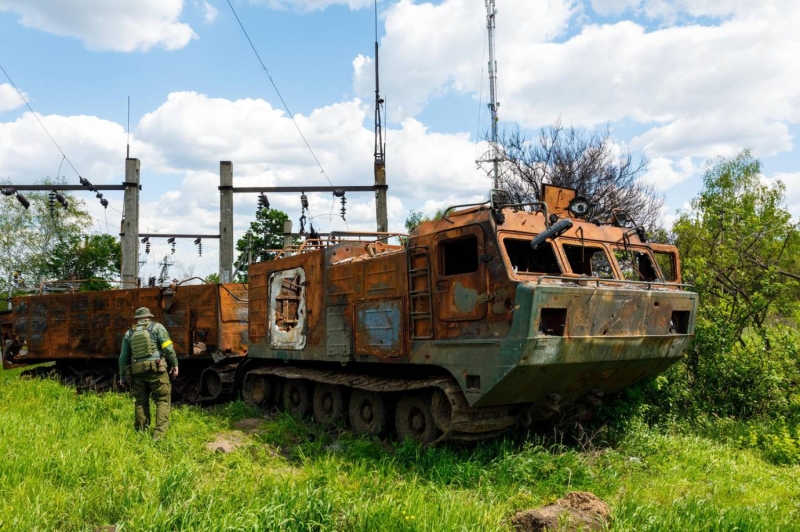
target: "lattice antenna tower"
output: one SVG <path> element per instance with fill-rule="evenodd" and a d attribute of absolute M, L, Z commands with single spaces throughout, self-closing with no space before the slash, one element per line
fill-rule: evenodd
<path fill-rule="evenodd" d="M 499 180 L 498 145 L 498 109 L 500 105 L 497 99 L 497 90 L 496 86 L 497 78 L 497 64 L 495 58 L 494 38 L 495 30 L 495 19 L 496 13 L 495 0 L 485 0 L 485 4 L 487 12 L 487 20 L 488 42 L 489 60 L 488 65 L 490 100 L 488 104 L 491 115 L 491 135 L 490 158 L 492 165 L 493 192 L 498 190 L 500 186 Z"/>

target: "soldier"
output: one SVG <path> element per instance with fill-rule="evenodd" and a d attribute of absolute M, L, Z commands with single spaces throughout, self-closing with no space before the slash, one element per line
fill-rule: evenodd
<path fill-rule="evenodd" d="M 164 326 L 150 319 L 154 317 L 146 306 L 136 309 L 134 319 L 138 321 L 135 326 L 127 332 L 123 338 L 119 362 L 120 385 L 124 387 L 130 384 L 135 400 L 135 429 L 140 430 L 147 430 L 150 424 L 150 407 L 149 400 L 151 396 L 156 405 L 156 426 L 153 432 L 153 439 L 158 440 L 164 437 L 169 425 L 171 388 L 169 376 L 178 377 L 178 360 L 167 331 Z"/>

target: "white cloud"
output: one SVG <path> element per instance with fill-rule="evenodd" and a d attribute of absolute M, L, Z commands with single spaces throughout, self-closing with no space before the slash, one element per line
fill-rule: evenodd
<path fill-rule="evenodd" d="M 218 9 L 211 5 L 208 1 L 204 0 L 202 4 L 202 8 L 204 13 L 204 16 L 206 23 L 210 24 L 214 22 L 218 14 Z"/>
<path fill-rule="evenodd" d="M 693 163 L 691 157 L 685 157 L 677 161 L 664 157 L 658 157 L 648 162 L 647 172 L 640 178 L 645 182 L 652 185 L 658 189 L 663 191 L 673 187 L 685 181 L 694 175 L 699 170 Z"/>
<path fill-rule="evenodd" d="M 89 49 L 129 52 L 139 50 L 147 50 L 157 46 L 170 50 L 184 48 L 196 35 L 190 25 L 179 22 L 184 0 L 139 0 L 135 2 L 127 2 L 99 0 L 0 0 L 0 12 L 6 11 L 18 14 L 22 25 L 57 35 L 78 38 Z"/>
<path fill-rule="evenodd" d="M 0 113 L 14 109 L 24 105 L 24 102 L 12 85 L 5 83 L 0 85 Z M 25 94 L 26 99 L 29 97 Z"/>
<path fill-rule="evenodd" d="M 786 201 L 787 207 L 794 217 L 800 219 L 800 172 L 789 172 L 787 173 L 779 173 L 767 179 L 768 182 L 773 183 L 780 180 L 786 187 Z"/>
<path fill-rule="evenodd" d="M 531 2 L 527 0 L 508 0 L 502 5 L 497 18 L 500 118 L 533 127 L 549 124 L 559 116 L 565 124 L 591 127 L 626 120 L 651 127 L 636 140 L 650 157 L 709 157 L 733 154 L 748 146 L 760 157 L 791 150 L 794 144 L 788 126 L 800 122 L 800 96 L 795 89 L 800 78 L 800 3 L 783 0 L 768 0 L 763 2 L 708 0 L 655 1 L 593 0 L 595 10 L 609 13 L 631 8 L 662 21 L 679 14 L 690 22 L 651 31 L 634 21 L 582 25 L 578 34 L 556 42 L 576 20 L 582 5 L 569 1 Z M 389 117 L 415 116 L 434 98 L 449 91 L 478 95 L 486 13 L 464 0 L 446 0 L 437 5 L 402 0 L 386 12 L 386 33 L 381 46 L 382 86 L 390 106 Z M 371 59 L 359 56 L 353 61 L 356 92 L 366 98 L 373 84 Z"/>
<path fill-rule="evenodd" d="M 486 29 L 486 13 L 482 4 L 469 0 L 447 0 L 437 5 L 430 3 L 415 4 L 410 0 L 401 0 L 384 12 L 386 33 L 381 42 L 381 79 L 384 93 L 388 95 L 389 116 L 396 120 L 416 115 L 423 109 L 429 98 L 449 92 L 477 92 L 483 82 L 481 70 L 485 72 L 483 48 Z M 562 34 L 576 8 L 574 0 L 545 0 L 536 2 L 517 0 L 503 3 L 498 9 L 503 26 L 498 22 L 498 43 L 512 48 L 521 43 L 542 42 Z M 374 89 L 374 68 L 372 59 L 360 56 L 354 60 L 354 83 L 357 93 L 366 99 Z M 500 53 L 499 82 L 502 91 L 515 81 L 506 57 Z"/>
<path fill-rule="evenodd" d="M 289 118 L 263 100 L 245 99 L 232 101 L 191 92 L 171 93 L 163 104 L 144 116 L 133 129 L 131 155 L 140 159 L 142 187 L 140 215 L 141 231 L 214 234 L 218 232 L 218 211 L 219 160 L 232 160 L 235 186 L 328 185 Z M 417 120 L 407 119 L 397 128 L 387 128 L 387 171 L 390 230 L 401 231 L 410 208 L 433 210 L 449 205 L 482 200 L 488 195 L 489 179 L 474 166 L 476 150 L 467 133 L 445 134 L 431 132 Z M 357 99 L 320 108 L 308 115 L 295 117 L 334 185 L 367 185 L 373 183 L 373 134 L 363 123 L 370 113 L 368 106 Z M 123 181 L 126 132 L 121 124 L 88 116 L 42 116 L 43 122 L 81 173 L 96 184 Z M 0 122 L 0 177 L 20 184 L 55 176 L 62 158 L 32 115 L 28 112 L 12 122 Z M 374 196 L 369 193 L 347 193 L 347 222 L 338 217 L 341 203 L 329 194 L 309 193 L 309 214 L 315 216 L 315 226 L 322 230 L 375 230 Z M 122 207 L 120 194 L 108 193 L 111 206 L 106 212 L 90 194 L 78 193 L 97 222 L 97 229 L 116 234 Z M 182 257 L 192 256 L 196 273 L 205 274 L 217 268 L 217 241 L 204 241 L 203 259 L 189 243 L 180 243 Z M 238 238 L 245 232 L 256 210 L 256 194 L 235 195 L 235 233 Z M 299 194 L 270 194 L 271 205 L 288 213 L 298 230 Z M 145 277 L 151 275 L 169 246 L 154 239 Z M 76 184 L 77 178 L 65 162 L 60 173 Z"/>

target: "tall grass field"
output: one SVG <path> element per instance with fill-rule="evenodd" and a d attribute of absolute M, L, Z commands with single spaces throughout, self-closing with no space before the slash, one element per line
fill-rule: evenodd
<path fill-rule="evenodd" d="M 208 408 L 175 405 L 167 439 L 157 442 L 133 429 L 133 399 L 127 395 L 79 393 L 49 380 L 20 380 L 18 371 L 0 371 L 0 530 L 21 531 L 265 531 L 476 531 L 511 530 L 510 517 L 517 511 L 549 504 L 570 491 L 590 491 L 610 503 L 613 518 L 610 531 L 771 531 L 800 530 L 800 465 L 775 465 L 755 450 L 682 432 L 634 426 L 613 447 L 599 446 L 587 452 L 547 443 L 542 437 L 520 433 L 468 446 L 448 445 L 431 449 L 350 435 L 345 431 L 326 431 L 311 423 L 275 413 L 252 431 L 235 429 L 236 422 L 257 415 L 239 402 Z M 210 442 L 220 439 L 239 444 L 232 452 L 219 452 Z"/>

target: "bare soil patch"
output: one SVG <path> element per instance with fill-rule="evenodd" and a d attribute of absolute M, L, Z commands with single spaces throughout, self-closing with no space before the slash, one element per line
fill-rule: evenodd
<path fill-rule="evenodd" d="M 514 515 L 511 520 L 516 531 L 521 532 L 566 531 L 570 532 L 602 530 L 610 518 L 610 512 L 607 504 L 590 492 L 570 492 L 566 498 L 560 499 L 554 503 L 539 509 L 521 511 Z"/>

